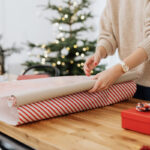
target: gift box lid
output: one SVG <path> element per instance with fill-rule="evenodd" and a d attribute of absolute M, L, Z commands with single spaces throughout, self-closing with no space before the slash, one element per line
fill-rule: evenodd
<path fill-rule="evenodd" d="M 121 116 L 124 118 L 126 118 L 139 121 L 147 123 L 150 123 L 150 111 L 144 112 L 140 112 L 135 109 L 137 108 L 133 108 L 131 109 L 125 110 L 121 112 Z"/>

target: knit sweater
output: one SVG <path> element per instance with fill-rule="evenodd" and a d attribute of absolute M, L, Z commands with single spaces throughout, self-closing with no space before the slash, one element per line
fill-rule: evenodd
<path fill-rule="evenodd" d="M 107 55 L 112 55 L 115 53 L 116 49 L 118 49 L 119 55 L 121 60 L 123 60 L 127 57 L 133 52 L 137 50 L 138 47 L 144 48 L 148 56 L 148 61 L 147 61 L 135 68 L 133 69 L 135 70 L 140 74 L 140 78 L 137 80 L 137 84 L 150 87 L 150 0 L 107 0 L 106 6 L 102 14 L 100 21 L 100 33 L 98 39 L 97 46 L 102 46 L 106 49 Z"/>

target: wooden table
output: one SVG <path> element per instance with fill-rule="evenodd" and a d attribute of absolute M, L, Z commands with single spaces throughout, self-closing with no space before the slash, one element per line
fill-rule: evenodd
<path fill-rule="evenodd" d="M 123 102 L 103 108 L 88 111 L 57 118 L 41 121 L 34 123 L 25 125 L 18 127 L 14 127 L 1 122 L 0 123 L 0 131 L 5 134 L 26 144 L 38 150 L 138 150 L 144 145 L 150 145 L 150 136 L 134 132 L 135 131 L 126 130 L 121 128 L 121 117 L 120 113 L 122 110 L 134 107 L 139 100 L 131 99 L 133 100 Z"/>

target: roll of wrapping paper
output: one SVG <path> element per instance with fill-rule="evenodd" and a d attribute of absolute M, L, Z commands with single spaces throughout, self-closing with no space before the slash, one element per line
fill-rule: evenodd
<path fill-rule="evenodd" d="M 4 91 L 2 93 L 5 93 L 5 95 L 7 98 L 8 103 L 9 107 L 16 105 L 17 107 L 20 106 L 37 102 L 49 99 L 49 98 L 53 98 L 61 96 L 63 96 L 88 90 L 92 88 L 94 85 L 96 81 L 97 80 L 92 80 L 91 78 L 84 76 L 70 76 L 66 77 L 53 77 L 46 79 L 39 79 L 27 81 L 14 81 L 13 84 L 12 88 L 14 88 L 14 90 L 7 90 L 7 93 L 4 89 L 2 85 L 0 87 L 0 91 Z M 127 73 L 120 77 L 115 83 L 122 83 L 128 81 L 134 80 L 138 78 L 138 74 L 134 73 Z M 18 88 L 17 86 L 18 84 Z"/>
<path fill-rule="evenodd" d="M 124 100 L 128 99 L 133 96 L 136 90 L 136 86 L 135 82 L 131 81 L 130 82 L 126 82 L 112 85 L 109 89 L 100 92 L 90 93 L 86 91 L 81 92 L 72 94 L 65 96 L 53 98 L 49 98 L 46 100 L 22 106 L 13 105 L 12 107 L 9 107 L 7 102 L 8 98 L 6 96 L 0 99 L 0 120 L 6 123 L 13 125 L 19 125 L 27 123 L 36 121 L 64 115 L 72 113 L 74 113 L 97 108 L 102 107 L 116 103 L 120 102 Z M 9 87 L 11 90 L 11 86 L 15 84 L 15 82 L 11 85 L 8 83 L 4 83 L 9 85 L 2 87 L 4 88 L 3 93 Z M 21 82 L 20 85 L 20 89 L 22 89 L 21 84 L 25 82 Z M 28 87 L 26 83 L 26 86 L 25 84 L 23 85 Z"/>

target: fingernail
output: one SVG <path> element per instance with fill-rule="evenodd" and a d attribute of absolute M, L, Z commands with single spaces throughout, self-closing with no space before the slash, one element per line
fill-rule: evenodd
<path fill-rule="evenodd" d="M 99 63 L 95 62 L 95 66 L 99 65 L 97 64 Z"/>

